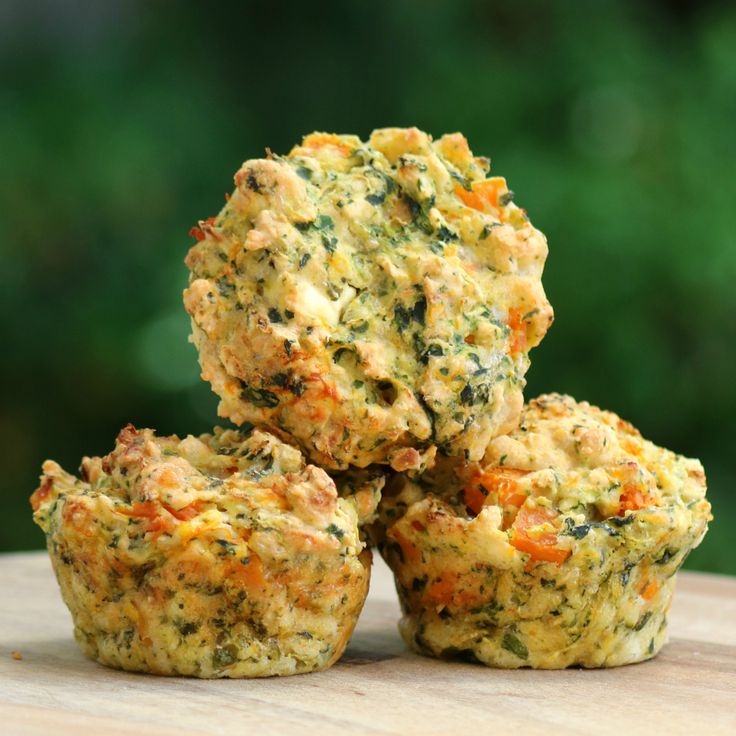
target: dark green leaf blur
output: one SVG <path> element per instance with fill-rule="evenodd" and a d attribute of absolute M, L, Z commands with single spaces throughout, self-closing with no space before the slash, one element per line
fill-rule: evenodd
<path fill-rule="evenodd" d="M 270 149 L 285 153 L 304 133 L 319 130 L 368 134 L 375 126 L 416 125 L 434 134 L 462 130 L 477 154 L 488 155 L 551 244 L 544 284 L 557 313 L 554 327 L 532 357 L 527 396 L 555 389 L 615 410 L 658 444 L 703 459 L 716 518 L 703 545 L 688 560 L 690 567 L 736 574 L 729 529 L 736 524 L 736 467 L 732 454 L 736 432 L 736 5 L 707 2 L 483 2 L 479 0 L 173 3 L 76 0 L 9 0 L 0 9 L 0 306 L 2 343 L 0 418 L 2 524 L 0 550 L 39 548 L 43 541 L 27 503 L 45 457 L 74 471 L 82 455 L 109 452 L 118 430 L 127 422 L 181 434 L 202 432 L 216 423 L 215 400 L 199 376 L 181 300 L 190 227 L 220 209 L 239 163 Z"/>

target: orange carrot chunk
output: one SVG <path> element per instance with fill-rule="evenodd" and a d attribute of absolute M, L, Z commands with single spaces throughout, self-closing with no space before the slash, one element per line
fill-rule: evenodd
<path fill-rule="evenodd" d="M 623 516 L 626 511 L 634 511 L 650 507 L 655 505 L 655 500 L 641 489 L 634 484 L 629 483 L 624 485 L 620 496 L 618 516 Z"/>
<path fill-rule="evenodd" d="M 516 354 L 523 351 L 527 348 L 527 341 L 526 324 L 522 319 L 521 310 L 514 308 L 509 310 L 508 324 L 511 331 L 510 347 L 510 351 L 512 355 Z"/>
<path fill-rule="evenodd" d="M 536 528 L 549 522 L 553 522 L 558 517 L 552 510 L 541 507 L 534 507 L 522 506 L 512 526 L 512 532 L 510 542 L 516 549 L 529 554 L 533 560 L 551 562 L 560 564 L 566 560 L 572 552 L 568 549 L 559 548 L 557 532 L 536 530 Z"/>
<path fill-rule="evenodd" d="M 470 482 L 464 489 L 464 499 L 466 504 L 474 513 L 478 514 L 484 505 L 515 506 L 520 508 L 526 499 L 526 495 L 518 489 L 517 483 L 518 479 L 526 475 L 527 471 L 514 468 L 505 468 L 498 466 L 473 477 Z"/>
<path fill-rule="evenodd" d="M 201 510 L 197 502 L 194 502 L 178 510 L 173 508 L 166 504 L 162 504 L 162 507 L 173 516 L 180 521 L 186 521 L 190 520 L 199 514 Z"/>
<path fill-rule="evenodd" d="M 640 595 L 643 599 L 648 601 L 652 600 L 659 590 L 660 586 L 655 580 L 649 580 L 640 591 Z"/>
<path fill-rule="evenodd" d="M 455 187 L 454 192 L 463 202 L 467 206 L 480 211 L 487 210 L 489 207 L 497 209 L 501 206 L 500 201 L 501 194 L 508 191 L 506 182 L 503 177 L 491 177 L 489 179 L 473 182 L 472 186 L 472 190 L 468 190 L 459 185 Z"/>

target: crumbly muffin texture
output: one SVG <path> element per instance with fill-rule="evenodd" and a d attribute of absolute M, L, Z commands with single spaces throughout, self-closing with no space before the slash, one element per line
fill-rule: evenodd
<path fill-rule="evenodd" d="M 353 135 L 310 134 L 286 156 L 246 161 L 235 176 L 236 189 L 220 213 L 193 230 L 199 241 L 186 258 L 192 275 L 183 299 L 191 319 L 203 375 L 220 398 L 219 413 L 237 423 L 252 422 L 296 438 L 311 460 L 330 470 L 386 462 L 395 469 L 419 471 L 431 465 L 437 449 L 477 462 L 493 437 L 513 429 L 518 423 L 529 350 L 540 342 L 553 318 L 540 281 L 548 247 L 544 235 L 534 228 L 501 177 L 487 177 L 489 161 L 473 156 L 462 134 L 446 135 L 435 141 L 416 128 L 375 130 L 366 143 Z"/>
<path fill-rule="evenodd" d="M 491 666 L 551 668 L 616 666 L 654 657 L 666 640 L 666 618 L 678 568 L 703 537 L 711 517 L 702 464 L 655 446 L 614 414 L 561 395 L 545 395 L 529 403 L 516 430 L 491 442 L 481 463 L 467 465 L 445 458 L 432 470 L 414 479 L 401 475 L 394 478 L 382 503 L 377 533 L 382 552 L 394 572 L 404 615 L 399 628 L 409 647 L 432 656 L 465 655 Z"/>
<path fill-rule="evenodd" d="M 341 657 L 367 595 L 371 556 L 358 535 L 359 513 L 374 514 L 378 481 L 374 478 L 367 484 L 354 480 L 350 498 L 339 498 L 335 484 L 323 470 L 306 464 L 299 450 L 260 430 L 247 433 L 219 429 L 200 437 L 158 437 L 151 431 L 127 427 L 120 433 L 114 451 L 103 458 L 84 458 L 78 479 L 50 460 L 44 464 L 41 484 L 32 497 L 35 520 L 46 533 L 49 553 L 66 603 L 73 615 L 76 637 L 85 654 L 107 665 L 128 670 L 202 677 L 254 677 L 292 674 L 324 669 Z"/>

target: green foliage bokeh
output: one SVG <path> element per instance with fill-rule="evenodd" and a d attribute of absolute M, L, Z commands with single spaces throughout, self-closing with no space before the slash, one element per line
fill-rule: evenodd
<path fill-rule="evenodd" d="M 556 311 L 556 324 L 533 356 L 527 395 L 557 389 L 619 412 L 655 442 L 704 460 L 716 519 L 705 541 L 689 560 L 690 567 L 736 573 L 728 529 L 736 522 L 735 471 L 731 459 L 736 411 L 736 185 L 736 8 L 714 3 L 562 2 L 401 1 L 297 3 L 148 3 L 15 3 L 0 21 L 0 127 L 2 223 L 0 285 L 3 345 L 0 447 L 2 463 L 0 551 L 41 547 L 43 535 L 33 527 L 28 501 L 44 458 L 51 456 L 73 471 L 82 455 L 108 452 L 119 429 L 128 421 L 166 433 L 199 433 L 214 425 L 216 401 L 201 381 L 181 302 L 189 228 L 200 218 L 216 213 L 242 159 L 260 156 L 266 146 L 282 153 L 312 129 L 367 134 L 375 127 L 413 124 L 436 135 L 460 129 L 476 153 L 491 156 L 495 173 L 505 175 L 535 224 L 547 234 L 551 248 L 544 283 Z"/>

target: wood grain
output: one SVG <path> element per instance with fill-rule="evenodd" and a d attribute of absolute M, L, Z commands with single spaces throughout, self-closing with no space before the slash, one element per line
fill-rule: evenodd
<path fill-rule="evenodd" d="M 736 734 L 736 579 L 682 572 L 671 614 L 671 641 L 654 661 L 613 670 L 544 672 L 491 670 L 478 665 L 435 661 L 406 652 L 397 632 L 398 606 L 388 570 L 378 561 L 366 610 L 343 660 L 327 672 L 280 679 L 248 681 L 206 681 L 127 674 L 102 667 L 82 657 L 71 635 L 71 624 L 45 554 L 0 555 L 0 731 L 4 736 L 52 734 L 104 734 L 112 736 L 267 735 L 434 734 L 594 734 Z M 21 652 L 22 660 L 13 660 L 12 651 Z"/>

